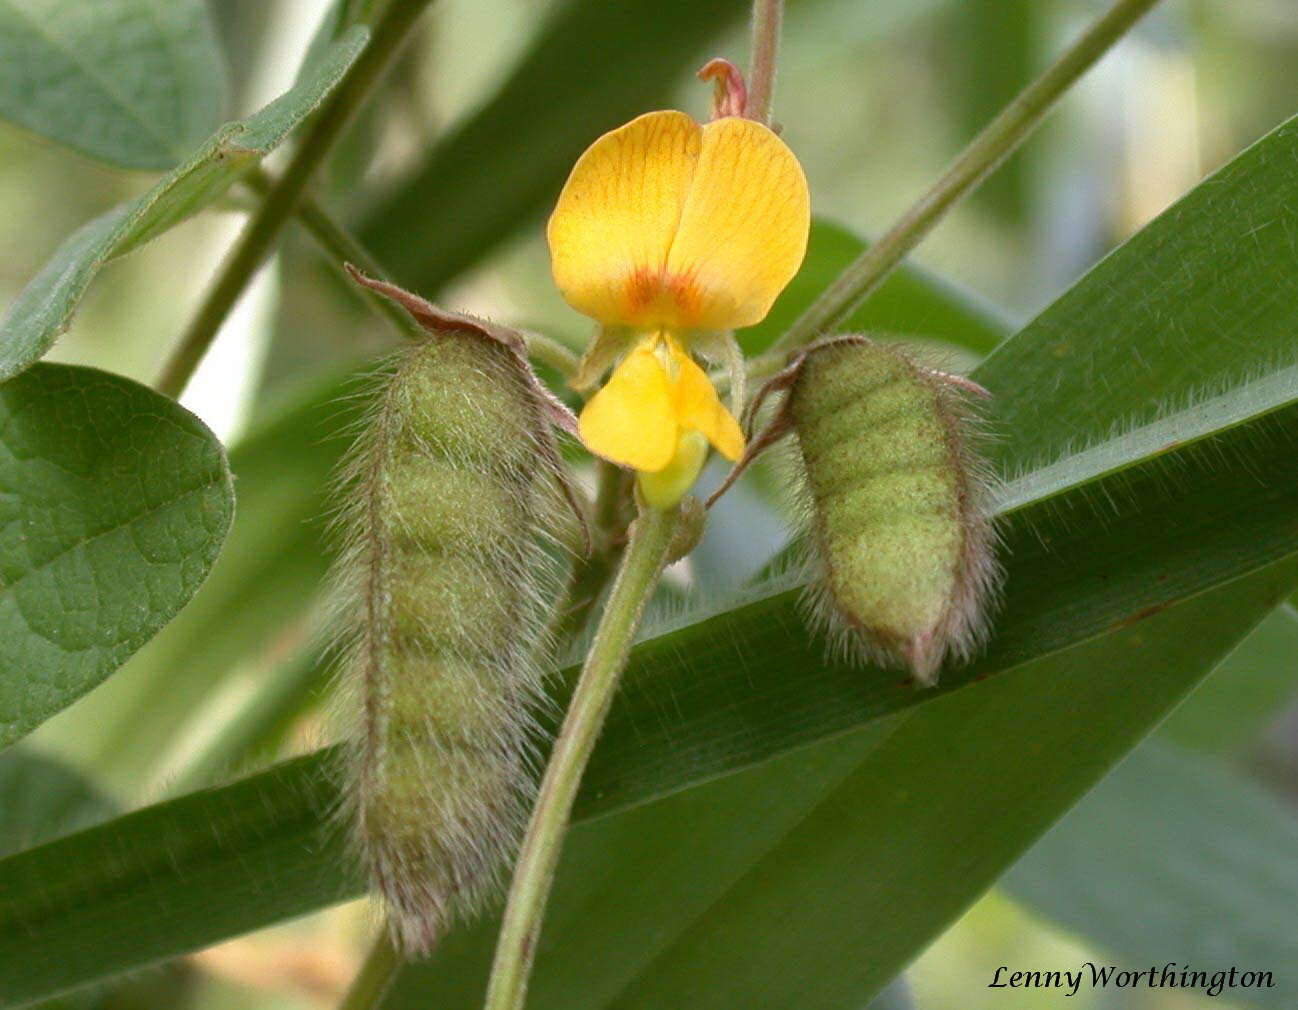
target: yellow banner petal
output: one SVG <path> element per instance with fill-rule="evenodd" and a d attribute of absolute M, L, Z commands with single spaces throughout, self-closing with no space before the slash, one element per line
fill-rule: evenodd
<path fill-rule="evenodd" d="M 674 346 L 671 353 L 677 368 L 677 374 L 672 385 L 672 397 L 676 420 L 682 429 L 695 429 L 702 433 L 722 455 L 733 462 L 742 455 L 745 443 L 742 431 L 734 417 L 721 402 L 714 387 L 702 368 L 687 355 Z"/>
<path fill-rule="evenodd" d="M 632 351 L 614 371 L 608 382 L 586 405 L 579 418 L 579 436 L 590 451 L 610 461 L 644 471 L 658 471 L 668 466 L 677 451 L 678 426 L 668 376 L 651 342 L 646 341 Z"/>
<path fill-rule="evenodd" d="M 662 274 L 680 219 L 702 143 L 702 128 L 688 115 L 673 110 L 648 113 L 600 137 L 578 160 L 561 194 L 547 228 L 554 280 L 568 303 L 579 311 L 608 325 L 651 326 L 661 317 Z"/>
<path fill-rule="evenodd" d="M 666 277 L 689 288 L 694 302 L 682 324 L 688 328 L 716 332 L 752 325 L 764 318 L 774 300 L 796 273 L 805 254 L 810 222 L 810 198 L 804 173 L 794 154 L 778 136 L 762 124 L 747 119 L 723 118 L 702 127 L 702 145 L 675 239 L 667 259 Z"/>

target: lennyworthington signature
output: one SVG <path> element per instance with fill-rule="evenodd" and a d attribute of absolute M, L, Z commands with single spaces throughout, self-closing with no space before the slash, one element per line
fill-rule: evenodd
<path fill-rule="evenodd" d="M 1088 983 L 1093 988 L 1147 988 L 1154 989 L 1175 988 L 1196 989 L 1211 997 L 1219 996 L 1228 989 L 1274 989 L 1273 972 L 1242 970 L 1237 967 L 1213 971 L 1196 970 L 1187 965 L 1170 962 L 1161 967 L 1133 970 L 1111 965 L 1098 965 L 1088 961 L 1074 971 L 1033 971 L 1012 970 L 1006 964 L 997 968 L 988 988 L 1027 989 L 1062 989 L 1067 996 L 1075 996 L 1083 984 Z"/>

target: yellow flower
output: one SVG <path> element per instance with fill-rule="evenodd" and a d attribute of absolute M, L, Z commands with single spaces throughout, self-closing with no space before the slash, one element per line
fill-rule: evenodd
<path fill-rule="evenodd" d="M 631 346 L 605 386 L 587 404 L 580 417 L 580 436 L 594 454 L 639 471 L 640 492 L 651 505 L 666 508 L 680 499 L 698 475 L 710 444 L 731 461 L 741 456 L 745 444 L 738 425 L 689 351 L 696 338 L 758 323 L 800 266 L 806 247 L 810 215 L 807 183 L 795 156 L 773 131 L 754 121 L 730 116 L 701 126 L 681 111 L 650 112 L 598 139 L 578 160 L 561 194 L 547 230 L 555 281 L 568 303 L 604 326 L 604 340 L 626 341 Z"/>

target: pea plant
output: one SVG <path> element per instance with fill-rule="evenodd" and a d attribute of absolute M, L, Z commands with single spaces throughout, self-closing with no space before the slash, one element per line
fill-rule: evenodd
<path fill-rule="evenodd" d="M 908 998 L 893 982 L 993 884 L 1121 960 L 1277 972 L 1297 962 L 1292 809 L 1242 773 L 1229 743 L 1278 709 L 1298 634 L 1289 598 L 1298 585 L 1298 125 L 1283 123 L 1181 197 L 1019 329 L 907 259 L 948 211 L 986 182 L 1157 0 L 1114 0 L 981 130 L 890 227 L 868 242 L 819 217 L 795 122 L 780 119 L 781 0 L 558 4 L 495 97 L 437 141 L 425 165 L 357 222 L 333 212 L 325 180 L 355 136 L 369 159 L 394 139 L 367 124 L 432 0 L 339 0 L 328 7 L 289 90 L 250 116 L 222 123 L 229 73 L 202 0 L 0 0 L 0 118 L 89 158 L 150 174 L 141 194 L 77 228 L 19 293 L 0 322 L 0 735 L 0 991 L 4 1006 L 191 1006 L 204 968 L 186 954 L 367 894 L 369 939 L 340 1007 L 852 1008 Z M 316 370 L 227 447 L 181 400 L 261 268 L 297 232 L 339 292 L 385 326 L 388 347 Z M 100 271 L 198 214 L 233 208 L 244 214 L 239 234 L 149 385 L 93 367 L 44 361 Z M 555 291 L 590 324 L 588 339 L 462 311 L 448 286 L 518 230 L 541 231 Z M 731 496 L 743 495 L 786 533 L 737 589 L 709 589 L 699 546 L 756 536 Z M 699 117 L 651 102 L 725 26 L 748 17 L 748 51 L 713 57 L 696 72 L 711 109 Z M 67 763 L 41 747 L 43 734 L 73 716 L 101 741 L 102 762 Z M 1298 990 L 1283 976 L 1230 995 L 1261 1006 L 1291 1006 Z M 194 720 L 242 682 L 233 714 Z"/>

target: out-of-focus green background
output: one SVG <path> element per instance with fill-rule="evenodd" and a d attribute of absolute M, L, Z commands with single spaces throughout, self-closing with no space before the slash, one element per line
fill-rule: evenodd
<path fill-rule="evenodd" d="M 1211 171 L 1294 111 L 1298 82 L 1298 11 L 1291 0 L 1169 0 L 1085 79 L 1041 132 L 972 200 L 955 211 L 916 254 L 920 262 L 984 299 L 1011 320 L 1027 320 L 1109 250 Z M 789 7 L 775 115 L 810 176 L 815 211 L 865 235 L 878 232 L 930 182 L 967 138 L 1102 7 L 1084 0 L 794 0 Z M 439 0 L 374 107 L 342 146 L 321 195 L 344 218 L 359 220 L 435 139 L 481 103 L 529 42 L 556 0 Z M 295 233 L 240 307 L 185 401 L 230 441 L 259 407 L 334 362 L 379 350 L 393 339 Z M 1048 925 L 999 889 L 982 900 L 919 960 L 884 1004 L 931 1010 L 1074 1008 L 1078 1010 L 1185 1010 L 1228 1003 L 1171 991 L 1010 992 L 985 988 L 996 967 L 1074 969 L 1087 959 L 1106 964 L 1109 955 Z M 204 215 L 105 271 L 52 356 L 150 380 L 243 219 L 236 197 L 222 213 Z M 0 303 L 12 299 L 66 236 L 88 218 L 147 188 L 153 177 L 114 171 L 0 123 Z M 369 926 L 364 909 L 354 904 L 204 952 L 195 1006 L 216 1009 L 332 1006 L 351 976 Z M 322 0 L 211 0 L 227 53 L 239 112 L 255 110 L 287 87 L 324 6 Z M 438 296 L 444 304 L 552 332 L 580 346 L 588 323 L 565 307 L 550 283 L 540 220 Z M 1242 762 L 1298 796 L 1298 784 L 1288 778 L 1296 719 L 1284 717 L 1241 750 Z M 739 22 L 686 61 L 693 67 L 716 54 L 744 61 L 747 35 Z M 707 112 L 710 90 L 682 73 L 675 104 L 701 117 Z M 35 738 L 40 746 L 62 753 L 75 724 L 56 721 Z M 404 241 L 433 246 L 439 236 L 412 231 Z"/>

